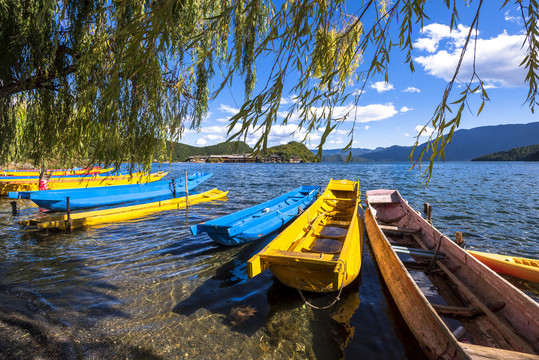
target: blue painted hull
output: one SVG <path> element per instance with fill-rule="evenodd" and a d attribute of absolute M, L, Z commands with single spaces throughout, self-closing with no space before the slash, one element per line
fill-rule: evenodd
<path fill-rule="evenodd" d="M 165 181 L 162 180 L 143 184 L 124 185 L 77 189 L 55 190 L 20 192 L 22 198 L 29 198 L 40 207 L 52 211 L 67 211 L 67 202 L 66 198 L 69 197 L 70 209 L 74 210 L 95 207 L 113 205 L 129 202 L 140 201 L 155 199 L 166 199 L 174 197 L 174 188 L 176 189 L 176 197 L 185 196 L 185 178 L 174 179 L 174 187 L 171 180 Z M 188 177 L 188 188 L 190 192 L 212 175 L 211 173 L 197 173 Z"/>
<path fill-rule="evenodd" d="M 236 245 L 241 244 L 259 239 L 273 232 L 278 230 L 293 220 L 298 213 L 298 206 L 303 210 L 307 208 L 315 199 L 321 189 L 317 186 L 302 186 L 288 193 L 263 203 L 235 213 L 190 227 L 193 235 L 197 235 L 198 233 L 205 232 L 215 241 L 224 245 Z"/>

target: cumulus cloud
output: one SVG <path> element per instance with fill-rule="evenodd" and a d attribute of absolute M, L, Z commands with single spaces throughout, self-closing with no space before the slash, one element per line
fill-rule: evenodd
<path fill-rule="evenodd" d="M 514 87 L 523 86 L 525 77 L 525 69 L 519 66 L 526 55 L 525 50 L 521 47 L 525 39 L 523 35 L 509 35 L 505 32 L 493 38 L 487 39 L 478 39 L 475 47 L 477 50 L 475 56 L 475 62 L 476 72 L 483 81 L 489 86 Z M 421 65 L 428 74 L 445 80 L 450 82 L 461 55 L 462 45 L 459 38 L 458 40 L 453 39 L 454 50 L 441 50 L 430 55 L 416 57 L 414 60 Z M 470 79 L 473 73 L 474 55 L 474 46 L 470 46 L 463 59 L 459 75 L 459 79 Z"/>
<path fill-rule="evenodd" d="M 364 128 L 365 130 L 369 130 L 370 126 L 368 125 L 367 124 Z"/>
<path fill-rule="evenodd" d="M 431 135 L 434 131 L 434 129 L 430 127 L 427 126 L 423 132 L 421 134 L 422 137 L 426 137 Z M 415 128 L 416 133 L 422 132 L 420 131 L 425 127 L 422 125 L 417 125 Z"/>
<path fill-rule="evenodd" d="M 199 138 L 198 140 L 197 138 L 196 145 L 203 146 L 207 144 L 207 140 L 206 140 L 203 138 Z"/>
<path fill-rule="evenodd" d="M 392 84 L 384 82 L 385 81 L 378 81 L 380 82 L 376 82 L 370 86 L 372 87 L 370 88 L 376 89 L 378 93 L 385 92 L 393 89 L 394 87 Z"/>
<path fill-rule="evenodd" d="M 421 30 L 421 34 L 427 36 L 417 39 L 413 45 L 415 49 L 424 50 L 430 53 L 437 51 L 439 45 L 442 40 L 450 40 L 451 44 L 456 47 L 463 47 L 465 40 L 470 28 L 463 25 L 458 25 L 456 29 L 451 30 L 450 26 L 434 23 L 426 26 Z"/>
<path fill-rule="evenodd" d="M 234 115 L 238 113 L 239 111 L 239 109 L 237 108 L 235 108 L 225 104 L 221 104 L 219 108 L 220 111 L 226 113 L 230 113 L 228 114 Z"/>
<path fill-rule="evenodd" d="M 410 93 L 420 93 L 421 91 L 421 90 L 415 87 L 407 87 L 406 89 L 401 92 Z"/>
<path fill-rule="evenodd" d="M 402 108 L 401 106 L 400 112 L 404 113 L 410 111 L 414 109 L 412 108 L 408 108 L 407 106 L 403 106 Z"/>

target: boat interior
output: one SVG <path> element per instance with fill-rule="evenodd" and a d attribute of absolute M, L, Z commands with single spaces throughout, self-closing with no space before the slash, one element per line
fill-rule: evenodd
<path fill-rule="evenodd" d="M 426 220 L 421 220 L 426 225 L 420 225 L 419 215 L 403 201 L 396 191 L 395 193 L 368 197 L 369 204 L 374 210 L 373 214 L 383 234 L 416 284 L 457 340 L 466 343 L 489 347 L 533 353 L 537 350 L 502 317 L 496 314 L 507 305 L 499 296 L 488 296 L 469 284 L 481 281 L 473 270 L 468 272 L 466 264 L 453 260 L 456 256 L 443 251 L 453 251 L 452 246 L 441 246 L 447 238 L 442 241 L 442 234 L 429 225 Z"/>

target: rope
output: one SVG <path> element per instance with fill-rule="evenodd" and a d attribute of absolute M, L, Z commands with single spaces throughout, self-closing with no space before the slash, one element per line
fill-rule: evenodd
<path fill-rule="evenodd" d="M 305 304 L 314 309 L 321 310 L 325 310 L 330 308 L 337 303 L 340 299 L 341 294 L 344 287 L 344 281 L 343 281 L 340 286 L 339 291 L 336 297 L 329 305 L 321 307 L 316 306 L 312 304 L 306 299 L 301 290 L 300 290 L 298 286 L 297 289 L 301 297 Z M 346 278 L 347 273 L 345 261 L 341 259 L 337 259 L 339 260 L 337 261 L 342 263 L 344 268 L 344 277 Z M 297 273 L 296 276 L 297 284 L 299 284 L 299 279 L 297 279 Z"/>

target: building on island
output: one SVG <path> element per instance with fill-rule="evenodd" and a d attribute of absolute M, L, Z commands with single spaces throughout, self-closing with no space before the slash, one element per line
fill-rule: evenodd
<path fill-rule="evenodd" d="M 279 155 L 273 154 L 266 156 L 254 156 L 250 154 L 235 154 L 231 155 L 197 155 L 191 156 L 187 158 L 187 162 L 194 163 L 253 163 L 257 162 L 264 163 L 283 163 L 283 158 Z M 301 157 L 293 156 L 287 162 L 294 163 L 299 163 L 302 161 Z"/>

